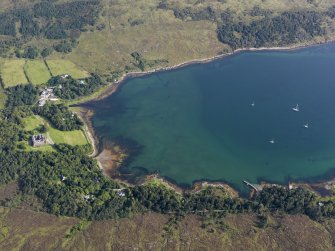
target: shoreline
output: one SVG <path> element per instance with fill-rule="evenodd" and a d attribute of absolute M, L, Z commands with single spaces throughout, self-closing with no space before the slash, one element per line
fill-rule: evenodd
<path fill-rule="evenodd" d="M 132 78 L 140 77 L 162 72 L 174 70 L 195 64 L 207 63 L 227 57 L 236 55 L 245 52 L 270 51 L 291 51 L 331 43 L 335 41 L 334 39 L 332 39 L 328 41 L 313 42 L 302 44 L 298 44 L 282 47 L 262 47 L 256 48 L 252 47 L 248 48 L 242 48 L 236 49 L 230 52 L 221 54 L 207 58 L 201 59 L 195 59 L 183 62 L 172 66 L 162 67 L 146 71 L 124 73 L 119 79 L 109 85 L 102 93 L 95 97 L 84 102 L 79 102 L 75 104 L 79 109 L 79 114 L 84 123 L 84 129 L 88 137 L 93 148 L 93 153 L 89 155 L 95 159 L 96 159 L 101 170 L 108 176 L 130 186 L 135 185 L 124 179 L 108 175 L 105 168 L 99 160 L 99 157 L 103 150 L 99 150 L 100 143 L 92 125 L 91 118 L 95 112 L 87 107 L 83 107 L 82 105 L 89 102 L 101 100 L 110 96 L 117 92 L 122 85 L 128 80 Z M 195 181 L 192 184 L 191 188 L 184 188 L 159 175 L 151 173 L 145 176 L 145 181 L 141 183 L 143 184 L 154 178 L 159 180 L 163 184 L 179 193 L 185 191 L 198 191 L 200 186 L 200 190 L 207 186 L 219 187 L 223 187 L 234 197 L 241 197 L 240 192 L 239 192 L 229 184 L 225 182 L 212 182 L 207 180 Z M 316 188 L 319 188 L 329 190 L 331 186 L 335 185 L 335 177 L 328 177 L 330 178 L 319 182 L 300 182 L 292 180 L 288 181 L 286 185 L 272 184 L 265 181 L 260 181 L 260 186 L 264 187 L 269 186 L 280 186 L 292 189 L 299 187 L 307 188 L 315 192 L 320 194 Z M 253 196 L 255 192 L 252 188 L 250 191 L 249 196 Z M 109 159 L 110 163 L 114 161 L 113 159 Z M 118 170 L 119 166 L 114 169 Z"/>
<path fill-rule="evenodd" d="M 91 118 L 93 114 L 93 111 L 89 109 L 86 109 L 82 107 L 79 107 L 79 111 L 77 113 L 83 121 L 84 125 L 83 129 L 85 134 L 87 137 L 89 144 L 92 146 L 93 150 L 93 151 L 89 156 L 94 158 L 98 155 L 99 151 L 98 148 L 99 141 L 96 135 L 92 125 Z"/>
<path fill-rule="evenodd" d="M 99 95 L 83 102 L 79 101 L 75 105 L 79 107 L 83 104 L 93 101 L 97 101 L 105 98 L 109 96 L 118 91 L 119 87 L 129 79 L 138 77 L 147 76 L 151 74 L 164 72 L 174 70 L 196 64 L 210 63 L 210 62 L 221 59 L 241 53 L 246 52 L 271 51 L 292 51 L 316 46 L 335 42 L 335 38 L 328 41 L 318 42 L 314 42 L 303 44 L 297 44 L 289 46 L 280 47 L 276 46 L 272 47 L 248 47 L 236 49 L 230 52 L 220 54 L 207 58 L 194 59 L 190 60 L 177 64 L 171 66 L 161 67 L 145 71 L 137 71 L 125 73 L 117 80 L 109 84 L 106 89 Z"/>

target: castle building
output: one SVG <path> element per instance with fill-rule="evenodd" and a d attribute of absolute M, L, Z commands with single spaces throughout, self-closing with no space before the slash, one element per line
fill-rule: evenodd
<path fill-rule="evenodd" d="M 32 143 L 33 146 L 36 147 L 42 146 L 46 144 L 46 139 L 44 135 L 40 134 L 38 135 L 34 135 L 31 137 Z"/>

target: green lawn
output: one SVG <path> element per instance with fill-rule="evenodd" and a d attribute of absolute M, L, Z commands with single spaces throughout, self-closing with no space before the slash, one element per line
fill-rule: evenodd
<path fill-rule="evenodd" d="M 1 76 L 3 80 L 4 84 L 5 87 L 9 87 L 18 85 L 19 84 L 27 84 L 28 82 L 23 69 L 26 60 L 20 59 L 11 60 L 13 59 L 10 60 L 6 60 L 3 64 L 1 70 Z"/>
<path fill-rule="evenodd" d="M 32 131 L 36 130 L 39 126 L 43 125 L 43 119 L 37 116 L 30 116 L 26 118 L 25 117 L 24 122 L 25 130 L 28 131 Z"/>
<path fill-rule="evenodd" d="M 79 130 L 71 131 L 61 131 L 54 128 L 47 123 L 42 117 L 38 116 L 30 116 L 24 119 L 24 121 L 25 131 L 33 131 L 37 132 L 38 127 L 44 124 L 47 128 L 47 134 L 50 139 L 56 144 L 60 144 L 63 143 L 71 145 L 84 145 L 88 143 L 85 135 L 83 131 Z M 50 150 L 53 148 L 50 146 L 46 146 L 42 147 L 38 147 L 42 149 L 39 150 Z M 32 149 L 36 149 L 38 148 L 34 148 L 30 147 Z"/>
<path fill-rule="evenodd" d="M 51 59 L 46 61 L 53 76 L 67 74 L 71 75 L 73 78 L 83 78 L 88 76 L 89 74 L 85 71 L 80 69 L 72 62 L 68 60 L 56 59 Z"/>
<path fill-rule="evenodd" d="M 28 144 L 28 142 L 26 142 L 24 143 L 25 147 L 25 150 L 32 151 L 37 151 L 46 152 L 55 151 L 55 148 L 51 145 L 46 145 L 38 147 L 33 147 Z"/>
<path fill-rule="evenodd" d="M 67 131 L 62 131 L 49 127 L 48 130 L 50 138 L 52 139 L 55 144 L 59 144 L 63 143 L 71 145 L 84 145 L 88 143 L 84 134 L 81 130 Z"/>
<path fill-rule="evenodd" d="M 51 75 L 43 60 L 28 60 L 24 66 L 24 70 L 25 70 L 30 82 L 36 85 L 42 84 L 47 82 L 51 77 Z"/>

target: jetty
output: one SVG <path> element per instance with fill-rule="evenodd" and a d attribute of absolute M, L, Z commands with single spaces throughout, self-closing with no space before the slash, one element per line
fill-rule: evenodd
<path fill-rule="evenodd" d="M 245 180 L 243 180 L 243 184 L 244 183 L 248 186 L 255 190 L 256 192 L 260 192 L 262 190 L 262 186 L 257 184 L 253 184 Z"/>

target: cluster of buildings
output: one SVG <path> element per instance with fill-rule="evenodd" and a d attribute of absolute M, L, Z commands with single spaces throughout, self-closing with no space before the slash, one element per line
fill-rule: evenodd
<path fill-rule="evenodd" d="M 39 106 L 41 107 L 45 105 L 47 101 L 56 101 L 59 99 L 54 95 L 53 90 L 53 88 L 51 87 L 47 87 L 49 88 L 44 88 L 41 94 L 40 95 L 39 102 Z"/>

